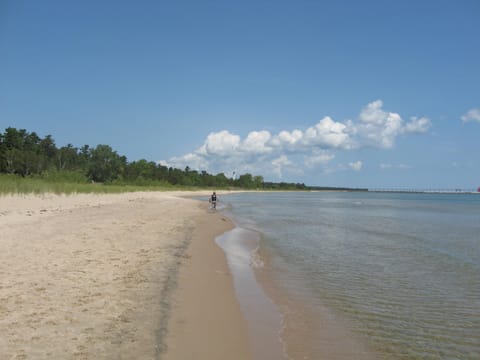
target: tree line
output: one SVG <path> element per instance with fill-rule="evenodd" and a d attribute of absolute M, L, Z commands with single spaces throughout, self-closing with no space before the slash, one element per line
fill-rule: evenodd
<path fill-rule="evenodd" d="M 306 190 L 305 184 L 281 182 L 265 182 L 261 175 L 243 174 L 236 178 L 229 178 L 224 173 L 210 174 L 205 171 L 192 170 L 187 166 L 184 170 L 162 165 L 145 159 L 129 162 L 125 156 L 119 154 L 108 145 L 101 144 L 94 147 L 87 145 L 78 148 L 70 144 L 58 148 L 50 134 L 42 138 L 34 132 L 8 127 L 0 136 L 0 173 L 7 174 L 13 174 L 24 177 L 45 175 L 54 173 L 58 178 L 68 181 L 90 182 L 143 185 L 162 184 L 207 187 L 236 187 L 246 189 Z"/>

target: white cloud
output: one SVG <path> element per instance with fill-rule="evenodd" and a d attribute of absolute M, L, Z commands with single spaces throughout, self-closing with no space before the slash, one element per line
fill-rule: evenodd
<path fill-rule="evenodd" d="M 384 149 L 392 148 L 398 136 L 426 132 L 431 126 L 430 120 L 424 117 L 411 117 L 409 122 L 405 123 L 398 113 L 384 111 L 382 100 L 376 100 L 365 106 L 361 111 L 357 120 L 336 121 L 327 116 L 322 118 L 319 122 L 305 129 L 281 130 L 276 134 L 272 134 L 266 130 L 252 131 L 243 139 L 238 135 L 225 130 L 210 133 L 205 140 L 203 145 L 195 151 L 179 157 L 174 157 L 162 163 L 168 166 L 183 168 L 188 165 L 193 169 L 204 170 L 214 173 L 221 172 L 230 173 L 235 170 L 238 174 L 246 172 L 257 173 L 265 176 L 274 175 L 280 178 L 285 171 L 297 173 L 302 172 L 302 167 L 311 168 L 321 166 L 324 171 L 328 171 L 327 166 L 335 157 L 335 152 L 355 150 L 364 147 L 370 147 Z M 362 161 L 357 161 L 344 166 L 345 169 L 362 170 Z"/>
<path fill-rule="evenodd" d="M 315 150 L 317 151 L 313 151 L 312 155 L 309 155 L 305 156 L 304 161 L 305 165 L 309 168 L 312 168 L 317 166 L 318 165 L 325 165 L 335 158 L 335 155 L 327 151 L 323 150 Z"/>
<path fill-rule="evenodd" d="M 471 110 L 470 110 L 465 114 L 461 117 L 462 121 L 464 122 L 475 121 L 480 122 L 480 108 L 476 108 Z"/>
<path fill-rule="evenodd" d="M 359 117 L 362 122 L 368 124 L 378 125 L 379 126 L 384 124 L 386 119 L 389 115 L 389 114 L 382 110 L 383 103 L 381 100 L 377 100 L 370 103 L 362 109 Z"/>
<path fill-rule="evenodd" d="M 348 130 L 348 125 L 343 123 L 334 121 L 329 117 L 325 117 L 316 124 L 308 128 L 303 132 L 300 130 L 296 129 L 291 132 L 284 130 L 277 135 L 273 137 L 270 143 L 273 146 L 287 149 L 291 151 L 301 151 L 310 148 L 321 148 L 325 149 L 332 148 L 346 149 L 351 147 L 352 140 L 351 139 Z"/>
<path fill-rule="evenodd" d="M 273 165 L 274 171 L 280 179 L 282 176 L 282 168 L 283 168 L 292 164 L 290 160 L 284 155 L 283 155 L 278 158 L 273 160 L 271 163 Z"/>
<path fill-rule="evenodd" d="M 342 123 L 333 121 L 329 116 L 325 117 L 312 127 L 310 127 L 304 132 L 303 141 L 304 145 L 309 146 L 318 146 L 322 148 L 349 148 L 351 143 L 346 125 Z"/>
<path fill-rule="evenodd" d="M 304 136 L 302 131 L 296 129 L 290 132 L 284 130 L 279 132 L 279 134 L 273 137 L 270 142 L 270 145 L 276 148 L 282 148 L 286 150 L 293 151 L 301 146 L 300 142 Z"/>
<path fill-rule="evenodd" d="M 360 171 L 361 170 L 363 165 L 362 161 L 355 161 L 357 162 L 350 163 L 348 164 L 351 169 L 356 171 Z"/>
<path fill-rule="evenodd" d="M 233 154 L 240 145 L 240 137 L 229 132 L 225 130 L 215 133 L 210 133 L 207 138 L 203 146 L 199 149 L 198 153 L 204 154 L 213 155 L 227 156 Z"/>
<path fill-rule="evenodd" d="M 431 126 L 431 122 L 428 118 L 424 117 L 419 118 L 415 117 L 411 117 L 410 121 L 405 125 L 399 113 L 387 112 L 382 109 L 383 105 L 382 100 L 376 100 L 363 108 L 359 116 L 360 122 L 356 128 L 358 135 L 358 140 L 360 144 L 384 148 L 392 148 L 395 144 L 395 140 L 399 135 L 411 133 L 424 133 L 428 131 Z"/>
<path fill-rule="evenodd" d="M 431 126 L 431 122 L 428 118 L 424 117 L 419 118 L 415 117 L 411 117 L 411 122 L 407 123 L 404 129 L 405 133 L 424 133 L 428 131 Z"/>
<path fill-rule="evenodd" d="M 270 153 L 273 149 L 266 144 L 271 139 L 271 135 L 268 131 L 264 131 L 256 132 L 258 131 L 253 131 L 248 134 L 247 138 L 243 141 L 242 145 L 242 149 L 247 152 L 250 152 L 258 154 Z"/>

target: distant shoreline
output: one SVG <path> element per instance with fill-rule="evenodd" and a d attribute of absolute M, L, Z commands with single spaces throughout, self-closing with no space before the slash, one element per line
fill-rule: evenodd
<path fill-rule="evenodd" d="M 379 193 L 403 193 L 426 194 L 480 194 L 480 192 L 479 191 L 469 190 L 420 190 L 414 189 L 410 190 L 406 189 L 402 190 L 401 189 L 397 190 L 393 189 L 369 189 L 368 192 Z"/>

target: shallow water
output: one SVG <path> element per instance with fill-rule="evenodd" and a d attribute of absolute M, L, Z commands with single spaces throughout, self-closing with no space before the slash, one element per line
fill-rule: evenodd
<path fill-rule="evenodd" d="M 232 274 L 236 293 L 247 324 L 254 360 L 277 360 L 286 359 L 284 348 L 280 334 L 282 328 L 283 318 L 278 308 L 267 295 L 256 279 L 254 268 L 254 254 L 259 245 L 258 233 L 244 228 L 237 227 L 216 238 L 216 242 L 225 252 L 228 264 Z"/>
<path fill-rule="evenodd" d="M 342 317 L 350 330 L 362 337 L 382 359 L 480 359 L 480 196 L 455 194 L 416 194 L 317 192 L 306 193 L 249 193 L 226 196 L 221 199 L 241 228 L 253 230 L 261 234 L 262 248 L 270 254 L 277 285 L 285 288 L 296 297 L 308 302 L 313 311 L 317 308 L 319 317 L 325 307 Z"/>

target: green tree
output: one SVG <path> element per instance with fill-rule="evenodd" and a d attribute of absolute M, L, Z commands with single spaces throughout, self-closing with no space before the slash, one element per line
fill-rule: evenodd
<path fill-rule="evenodd" d="M 173 167 L 169 168 L 168 181 L 169 182 L 174 185 L 178 185 L 186 183 L 185 182 L 184 177 L 185 179 L 184 173 L 182 170 L 175 168 L 171 168 Z"/>
<path fill-rule="evenodd" d="M 78 149 L 69 144 L 60 148 L 56 153 L 56 165 L 58 170 L 73 170 L 79 168 L 79 160 Z"/>
<path fill-rule="evenodd" d="M 10 127 L 6 129 L 5 128 L 5 133 L 3 137 L 3 141 L 5 145 L 6 149 L 14 149 L 23 150 L 24 139 L 26 132 L 24 129 L 18 130 L 14 128 Z"/>
<path fill-rule="evenodd" d="M 253 180 L 254 186 L 254 187 L 258 189 L 263 188 L 263 184 L 264 180 L 263 176 L 254 176 Z"/>
<path fill-rule="evenodd" d="M 229 179 L 226 177 L 224 173 L 218 173 L 215 177 L 215 186 L 221 187 L 225 187 L 228 186 L 229 183 Z"/>
<path fill-rule="evenodd" d="M 248 189 L 254 188 L 255 185 L 253 179 L 252 175 L 248 173 L 244 174 L 239 176 L 238 182 L 239 186 L 243 188 Z"/>
<path fill-rule="evenodd" d="M 96 145 L 98 146 L 90 151 L 90 155 L 88 173 L 89 177 L 94 181 L 99 182 L 110 182 L 118 178 L 125 166 L 126 158 L 124 157 L 120 157 L 109 145 Z"/>
<path fill-rule="evenodd" d="M 130 163 L 126 165 L 125 172 L 125 178 L 131 180 L 143 179 L 154 180 L 156 179 L 157 166 L 154 162 L 150 162 L 142 158 L 141 160 Z"/>
<path fill-rule="evenodd" d="M 54 162 L 57 151 L 57 147 L 56 149 L 55 143 L 51 135 L 48 135 L 43 139 L 39 142 L 40 151 L 43 155 L 47 157 L 48 161 Z"/>
<path fill-rule="evenodd" d="M 91 149 L 89 145 L 84 145 L 79 149 L 78 156 L 78 166 L 83 169 L 88 170 L 88 168 L 91 158 Z"/>
<path fill-rule="evenodd" d="M 40 150 L 39 146 L 41 141 L 40 137 L 34 132 L 30 133 L 26 133 L 23 140 L 23 149 L 25 150 L 34 152 L 38 154 Z"/>
<path fill-rule="evenodd" d="M 21 152 L 19 149 L 15 148 L 7 148 L 4 152 L 5 170 L 6 173 L 12 174 L 16 173 L 20 166 L 19 167 L 20 162 Z"/>
<path fill-rule="evenodd" d="M 5 156 L 6 148 L 4 138 L 4 134 L 2 133 L 0 133 L 0 173 L 2 173 L 6 172 Z"/>

